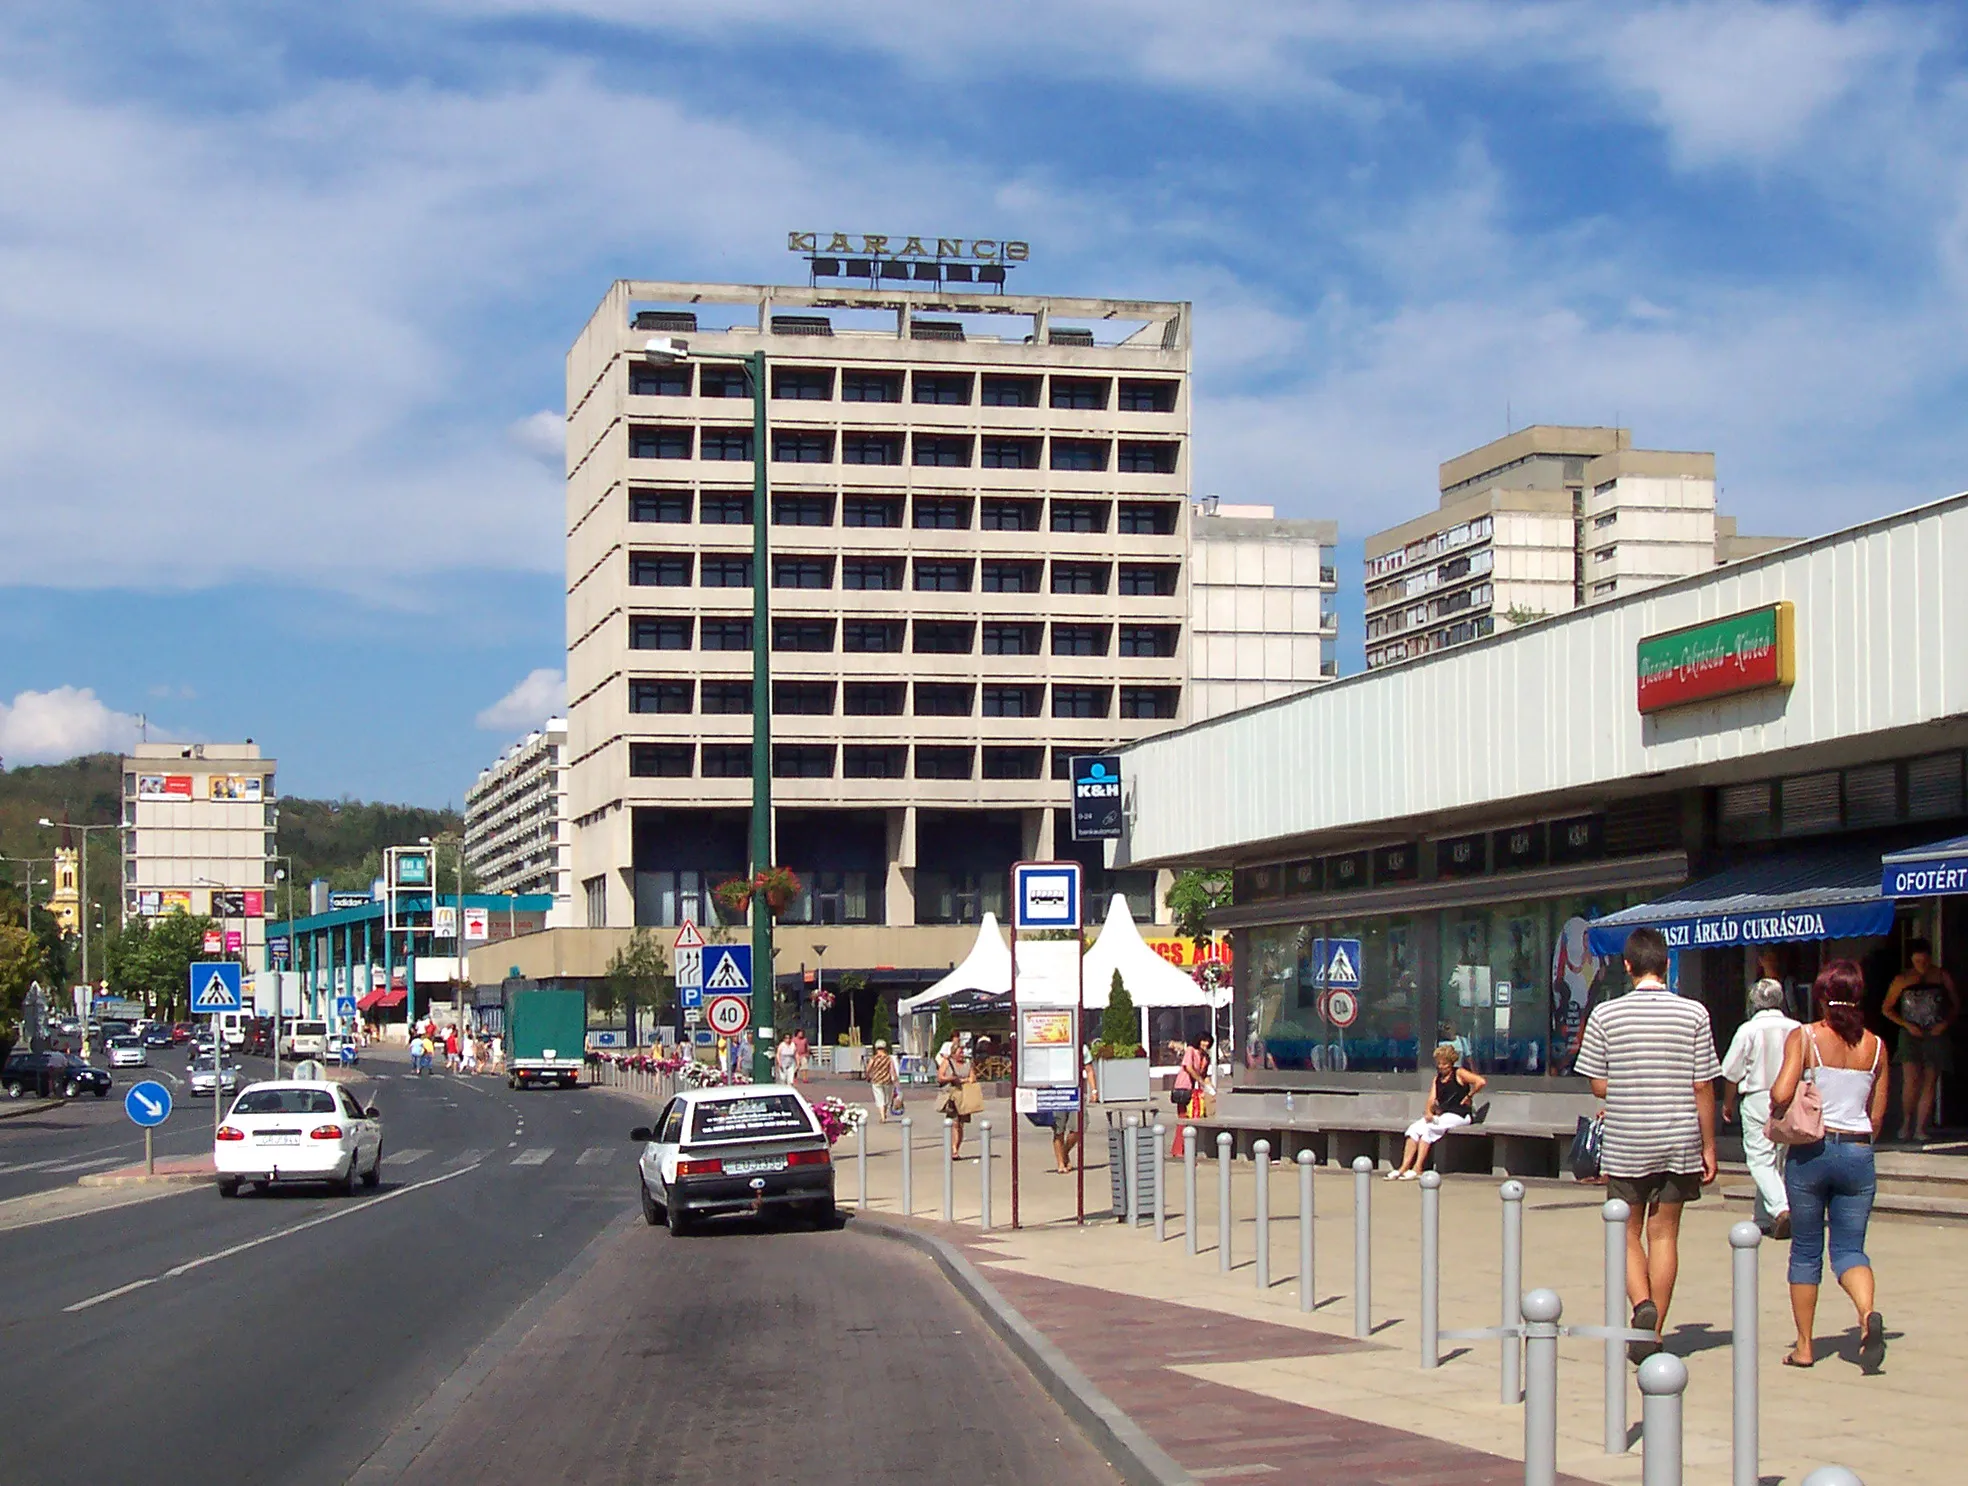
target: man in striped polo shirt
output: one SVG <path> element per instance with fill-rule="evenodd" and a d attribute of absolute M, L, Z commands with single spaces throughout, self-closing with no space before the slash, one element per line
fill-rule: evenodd
<path fill-rule="evenodd" d="M 1668 951 L 1662 934 L 1644 926 L 1630 933 L 1623 952 L 1632 992 L 1594 1008 L 1574 1067 L 1606 1102 L 1602 1154 L 1608 1197 L 1628 1202 L 1627 1285 L 1634 1329 L 1653 1331 L 1656 1341 L 1629 1343 L 1629 1357 L 1637 1363 L 1658 1350 L 1678 1270 L 1678 1238 L 1683 1204 L 1696 1201 L 1717 1172 L 1714 1081 L 1720 1072 L 1708 1010 L 1701 1003 L 1680 997 L 1667 989 Z"/>

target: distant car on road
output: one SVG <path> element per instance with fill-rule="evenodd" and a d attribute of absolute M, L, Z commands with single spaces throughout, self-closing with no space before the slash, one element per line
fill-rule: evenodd
<path fill-rule="evenodd" d="M 264 1190 L 277 1183 L 324 1182 L 351 1196 L 359 1181 L 368 1188 L 378 1185 L 382 1158 L 380 1117 L 374 1106 L 364 1107 L 344 1088 L 323 1080 L 258 1081 L 240 1092 L 215 1134 L 215 1165 L 221 1196 L 231 1198 L 248 1182 Z"/>
<path fill-rule="evenodd" d="M 144 1041 L 136 1035 L 111 1038 L 109 1042 L 109 1061 L 112 1068 L 149 1066 Z"/>
<path fill-rule="evenodd" d="M 16 1048 L 0 1066 L 0 1092 L 10 1099 L 33 1096 L 74 1098 L 84 1093 L 95 1093 L 99 1098 L 107 1094 L 112 1084 L 110 1074 L 66 1053 L 54 1051 L 38 1053 Z"/>
<path fill-rule="evenodd" d="M 181 1045 L 189 1041 L 193 1033 L 193 1025 L 187 1022 L 179 1022 L 171 1025 L 170 1032 L 171 1040 L 174 1045 Z"/>
<path fill-rule="evenodd" d="M 699 1217 L 771 1209 L 801 1213 L 827 1227 L 837 1223 L 831 1145 L 807 1099 L 790 1085 L 768 1084 L 685 1090 L 669 1101 L 653 1127 L 637 1127 L 630 1138 L 644 1144 L 638 1163 L 639 1195 L 644 1219 L 652 1225 L 666 1220 L 673 1236 L 686 1232 Z"/>
<path fill-rule="evenodd" d="M 214 1096 L 215 1082 L 221 1092 L 230 1093 L 238 1089 L 240 1069 L 235 1065 L 226 1065 L 215 1072 L 211 1056 L 199 1056 L 192 1059 L 188 1069 L 190 1094 L 199 1097 Z"/>
<path fill-rule="evenodd" d="M 324 1058 L 327 1051 L 328 1026 L 325 1020 L 297 1020 L 285 1025 L 280 1040 L 282 1056 L 293 1059 Z"/>
<path fill-rule="evenodd" d="M 154 1023 L 143 1032 L 142 1045 L 149 1050 L 168 1049 L 174 1045 L 172 1030 L 167 1024 Z"/>

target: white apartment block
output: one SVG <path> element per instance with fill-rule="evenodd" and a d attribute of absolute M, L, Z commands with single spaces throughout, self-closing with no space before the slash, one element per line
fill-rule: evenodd
<path fill-rule="evenodd" d="M 1277 519 L 1271 506 L 1222 504 L 1207 497 L 1194 510 L 1190 542 L 1191 721 L 1197 721 L 1286 696 L 1338 677 L 1335 551 L 1338 526 L 1332 521 Z"/>
<path fill-rule="evenodd" d="M 228 953 L 235 953 L 230 936 L 237 936 L 252 964 L 263 964 L 264 924 L 273 882 L 277 813 L 274 760 L 263 757 L 256 743 L 173 744 L 144 742 L 122 760 L 123 787 L 122 848 L 125 920 L 179 911 L 212 918 L 227 937 Z"/>
<path fill-rule="evenodd" d="M 1068 759 L 1183 724 L 1220 705 L 1192 636 L 1203 603 L 1211 636 L 1226 640 L 1231 684 L 1279 693 L 1320 679 L 1322 572 L 1331 562 L 1317 535 L 1259 521 L 1271 550 L 1247 573 L 1229 533 L 1192 543 L 1188 304 L 1028 297 L 935 287 L 800 288 L 623 281 L 614 285 L 568 355 L 568 776 L 574 876 L 584 922 L 594 928 L 718 920 L 709 889 L 745 869 L 751 783 L 752 407 L 742 368 L 714 356 L 768 355 L 774 853 L 809 889 L 784 922 L 902 926 L 964 924 L 1002 905 L 1008 865 L 1019 858 L 1076 855 L 1090 868 L 1089 896 L 1127 890 L 1141 911 L 1155 908 L 1153 874 L 1106 874 L 1097 843 L 1072 844 L 1064 781 Z M 1304 647 L 1238 648 L 1276 615 L 1305 625 Z M 1244 604 L 1270 574 L 1291 591 L 1282 609 Z M 659 335 L 688 345 L 688 360 L 665 364 L 645 351 Z"/>
<path fill-rule="evenodd" d="M 571 830 L 567 813 L 567 719 L 554 717 L 507 748 L 491 766 L 481 772 L 466 796 L 464 850 L 483 892 L 498 894 L 552 894 L 554 901 L 546 926 L 559 927 L 574 923 Z"/>

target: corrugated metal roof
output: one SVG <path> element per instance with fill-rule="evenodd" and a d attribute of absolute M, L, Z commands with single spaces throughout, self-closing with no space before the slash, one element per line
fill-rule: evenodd
<path fill-rule="evenodd" d="M 1671 896 L 1616 912 L 1594 921 L 1595 928 L 1657 923 L 1665 919 L 1693 918 L 1719 914 L 1750 915 L 1794 909 L 1823 908 L 1880 900 L 1880 858 L 1876 848 L 1846 846 L 1788 850 L 1741 864 L 1676 890 Z"/>

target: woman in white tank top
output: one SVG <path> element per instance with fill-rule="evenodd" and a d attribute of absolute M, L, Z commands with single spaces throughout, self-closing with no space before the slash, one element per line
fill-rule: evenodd
<path fill-rule="evenodd" d="M 1876 1187 L 1872 1144 L 1885 1118 L 1888 1084 L 1882 1077 L 1881 1039 L 1865 1028 L 1862 1006 L 1866 988 L 1859 967 L 1848 959 L 1827 964 L 1814 983 L 1818 1019 L 1789 1034 L 1783 1065 L 1770 1092 L 1772 1110 L 1787 1111 L 1804 1081 L 1815 1083 L 1821 1103 L 1825 1136 L 1819 1141 L 1791 1147 L 1783 1174 L 1793 1222 L 1788 1274 L 1797 1342 L 1783 1360 L 1787 1366 L 1808 1367 L 1815 1363 L 1812 1338 L 1828 1228 L 1832 1268 L 1855 1307 L 1859 1325 L 1858 1361 L 1869 1374 L 1882 1363 L 1886 1344 L 1883 1318 L 1875 1308 L 1875 1278 L 1864 1244 Z"/>

